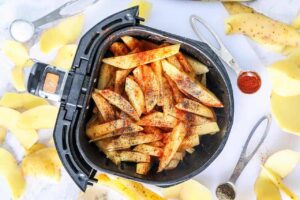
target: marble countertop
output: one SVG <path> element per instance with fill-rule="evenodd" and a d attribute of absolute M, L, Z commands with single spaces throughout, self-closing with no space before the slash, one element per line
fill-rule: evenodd
<path fill-rule="evenodd" d="M 236 76 L 231 70 L 227 70 L 233 86 L 235 104 L 234 123 L 227 143 L 222 152 L 212 164 L 195 178 L 207 187 L 214 193 L 216 186 L 228 179 L 237 161 L 243 145 L 252 127 L 261 116 L 270 112 L 270 100 L 271 86 L 266 73 L 266 66 L 270 63 L 281 58 L 281 56 L 270 52 L 258 46 L 251 41 L 240 35 L 228 36 L 224 35 L 224 20 L 228 15 L 222 5 L 218 2 L 185 1 L 177 0 L 149 0 L 153 5 L 151 15 L 144 25 L 193 39 L 197 39 L 189 24 L 189 15 L 197 14 L 209 22 L 239 63 L 245 69 L 252 69 L 258 71 L 261 75 L 263 83 L 260 91 L 253 95 L 246 95 L 239 92 L 236 86 Z M 254 200 L 255 196 L 253 188 L 255 180 L 260 170 L 260 165 L 265 158 L 276 151 L 289 148 L 300 152 L 300 137 L 282 132 L 274 120 L 269 134 L 258 152 L 245 169 L 236 184 L 238 200 Z M 11 21 L 17 18 L 23 18 L 31 20 L 43 15 L 45 10 L 50 10 L 55 8 L 66 1 L 56 0 L 0 0 L 0 45 L 8 36 L 6 28 Z M 27 189 L 22 199 L 31 200 L 37 199 L 50 200 L 69 200 L 76 199 L 80 191 L 65 171 L 62 169 L 62 180 L 57 183 L 31 177 L 27 177 Z M 288 0 L 284 1 L 272 0 L 258 0 L 249 5 L 276 19 L 289 23 L 296 15 L 300 7 L 300 0 Z M 84 32 L 106 17 L 127 7 L 129 0 L 100 0 L 97 4 L 85 11 L 86 20 L 85 21 Z M 12 67 L 11 63 L 0 54 L 0 96 L 7 91 L 13 91 L 9 74 Z M 290 175 L 284 181 L 296 194 L 300 195 L 300 164 Z M 13 136 L 9 133 L 4 146 L 15 154 L 19 162 L 23 155 L 22 149 Z M 0 200 L 10 199 L 9 189 L 2 178 L 0 178 Z M 40 54 L 35 46 L 30 51 L 30 57 L 46 62 L 52 57 Z M 46 142 L 51 136 L 51 130 L 40 132 L 41 142 Z M 111 199 L 123 199 L 119 196 L 112 194 Z"/>

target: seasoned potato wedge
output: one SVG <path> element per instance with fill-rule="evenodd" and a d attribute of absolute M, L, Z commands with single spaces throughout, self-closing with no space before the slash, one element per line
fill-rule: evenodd
<path fill-rule="evenodd" d="M 127 114 L 135 120 L 139 120 L 139 116 L 137 112 L 136 111 L 127 100 L 120 95 L 110 90 L 106 89 L 107 90 L 100 90 L 98 91 L 108 102 L 117 107 L 121 110 Z"/>
<path fill-rule="evenodd" d="M 151 163 L 149 162 L 147 163 L 137 163 L 136 168 L 136 172 L 137 174 L 146 175 L 149 171 L 151 167 Z"/>
<path fill-rule="evenodd" d="M 172 91 L 172 94 L 176 103 L 179 103 L 183 101 L 184 96 L 178 88 L 175 82 L 166 75 L 165 77 L 167 80 L 169 84 Z"/>
<path fill-rule="evenodd" d="M 150 156 L 146 154 L 140 152 L 128 151 L 119 151 L 118 153 L 121 160 L 121 161 L 134 162 L 148 162 L 149 164 L 150 160 Z"/>
<path fill-rule="evenodd" d="M 151 63 L 151 67 L 156 77 L 159 87 L 159 96 L 157 101 L 157 105 L 162 106 L 163 106 L 163 94 L 162 83 L 163 79 L 162 70 L 162 66 L 160 61 L 156 61 L 156 62 Z"/>
<path fill-rule="evenodd" d="M 169 163 L 165 168 L 165 170 L 171 170 L 175 168 L 176 168 L 180 161 L 181 160 L 172 159 Z"/>
<path fill-rule="evenodd" d="M 260 14 L 254 13 L 241 13 L 243 14 L 238 14 L 230 16 L 225 22 L 226 26 L 226 33 L 229 34 L 238 34 L 236 33 L 244 34 L 256 41 L 263 44 L 268 44 L 272 45 L 274 44 L 293 47 L 297 47 L 300 46 L 300 33 L 294 28 L 288 25 L 272 19 Z"/>
<path fill-rule="evenodd" d="M 155 61 L 160 60 L 175 54 L 179 52 L 180 45 L 175 44 L 177 45 L 166 46 L 168 47 L 163 47 L 138 53 L 130 54 L 128 55 L 109 58 L 105 58 L 101 61 L 108 64 L 109 64 L 118 68 L 125 69 L 129 69 L 142 65 L 150 63 Z"/>
<path fill-rule="evenodd" d="M 215 117 L 211 109 L 203 105 L 202 104 L 192 100 L 185 98 L 181 101 L 181 102 L 176 104 L 176 108 L 180 109 L 181 110 L 189 112 L 206 117 L 211 118 Z"/>
<path fill-rule="evenodd" d="M 132 77 L 128 77 L 126 78 L 125 87 L 125 91 L 127 95 L 130 102 L 135 109 L 138 114 L 139 118 L 145 109 L 145 104 L 144 95 L 142 90 L 138 84 L 134 81 Z"/>
<path fill-rule="evenodd" d="M 97 88 L 101 90 L 101 89 L 105 89 L 114 78 L 115 68 L 107 64 L 103 63 L 100 68 L 100 72 L 98 82 Z"/>
<path fill-rule="evenodd" d="M 219 99 L 210 91 L 202 85 L 198 83 L 193 80 L 186 74 L 177 69 L 177 68 L 169 63 L 165 60 L 163 60 L 162 63 L 164 72 L 174 81 L 180 90 L 184 91 L 197 99 L 204 104 L 211 107 L 223 107 L 223 105 Z"/>
<path fill-rule="evenodd" d="M 173 56 L 171 56 L 167 58 L 166 58 L 169 63 L 173 65 L 178 69 L 182 71 L 184 71 L 184 70 L 180 63 L 174 54 Z"/>
<path fill-rule="evenodd" d="M 163 112 L 165 116 L 170 115 L 173 111 L 175 107 L 172 91 L 169 83 L 165 77 L 163 77 L 162 80 L 163 97 Z"/>
<path fill-rule="evenodd" d="M 121 95 L 123 93 L 124 89 L 125 82 L 126 78 L 132 70 L 133 69 L 129 69 L 125 70 L 117 70 L 115 76 L 114 91 L 117 93 Z"/>
<path fill-rule="evenodd" d="M 200 144 L 200 142 L 199 135 L 197 134 L 190 134 L 186 136 L 183 140 L 178 150 L 181 151 L 183 151 L 191 148 L 196 146 Z"/>
<path fill-rule="evenodd" d="M 163 147 L 166 145 L 161 141 L 157 141 L 153 142 L 147 144 L 150 145 L 154 147 Z"/>
<path fill-rule="evenodd" d="M 140 132 L 136 133 L 134 133 L 123 135 L 122 134 L 119 138 L 113 139 L 109 139 L 101 140 L 97 142 L 103 149 L 107 149 L 108 151 L 115 150 L 125 149 L 135 145 L 147 143 L 157 141 L 162 139 L 162 134 L 147 134 Z"/>
<path fill-rule="evenodd" d="M 190 154 L 194 153 L 195 149 L 193 148 L 190 148 L 186 149 L 186 153 L 187 152 Z"/>
<path fill-rule="evenodd" d="M 139 144 L 141 145 L 137 145 L 133 150 L 134 151 L 139 152 L 153 156 L 161 157 L 160 156 L 162 155 L 163 151 L 163 149 L 149 145 L 145 144 Z"/>
<path fill-rule="evenodd" d="M 107 122 L 103 124 L 96 125 L 88 127 L 86 131 L 87 135 L 92 139 L 97 138 L 104 135 L 118 130 L 122 128 L 128 127 L 130 124 L 131 123 L 127 120 L 120 119 L 108 122 Z"/>
<path fill-rule="evenodd" d="M 141 50 L 143 50 L 143 48 L 141 42 L 137 39 L 133 37 L 129 36 L 122 36 L 121 38 L 122 40 L 131 51 L 132 51 L 138 48 Z"/>
<path fill-rule="evenodd" d="M 168 143 L 165 145 L 162 157 L 161 158 L 159 163 L 158 172 L 160 172 L 165 169 L 172 159 L 174 155 L 179 147 L 186 134 L 186 129 L 185 125 L 181 122 L 179 122 L 176 127 L 175 126 L 171 134 L 168 139 Z"/>
<path fill-rule="evenodd" d="M 136 132 L 143 131 L 143 127 L 137 125 L 133 123 L 130 123 L 130 125 L 124 128 L 122 128 L 118 130 L 102 135 L 98 136 L 95 138 L 90 138 L 92 139 L 91 142 L 99 140 L 106 138 L 108 138 L 118 136 L 123 134 L 132 133 Z"/>
<path fill-rule="evenodd" d="M 181 121 L 182 121 L 188 124 L 188 125 L 195 126 L 205 124 L 213 121 L 207 118 L 203 117 L 202 117 L 198 115 L 180 110 L 176 108 L 171 111 L 173 112 L 170 112 L 170 115 Z"/>
<path fill-rule="evenodd" d="M 181 52 L 180 52 L 176 54 L 176 57 L 181 65 L 182 66 L 183 66 L 184 71 L 188 73 L 191 72 L 192 72 L 192 68 L 190 63 L 189 62 Z"/>
<path fill-rule="evenodd" d="M 187 55 L 184 55 L 187 60 L 190 64 L 195 74 L 199 75 L 204 74 L 210 71 L 208 69 L 207 67 L 208 66 L 206 66 L 197 60 Z"/>
<path fill-rule="evenodd" d="M 163 113 L 159 112 L 155 112 L 141 118 L 141 120 L 136 123 L 139 125 L 146 126 L 163 127 L 167 128 L 171 128 L 175 127 L 177 122 L 176 118 L 173 117 L 168 115 L 166 117 Z"/>
<path fill-rule="evenodd" d="M 115 119 L 115 113 L 114 109 L 98 92 L 94 92 L 92 95 L 92 97 L 99 111 L 105 122 L 107 122 Z"/>
<path fill-rule="evenodd" d="M 120 42 L 115 42 L 111 45 L 110 50 L 114 55 L 115 56 L 120 56 L 125 55 L 129 53 L 129 49 L 124 44 Z"/>
<path fill-rule="evenodd" d="M 208 122 L 210 123 L 206 123 L 201 125 L 195 126 L 191 126 L 189 129 L 190 134 L 195 134 L 202 135 L 209 134 L 213 134 L 219 131 L 220 130 L 217 123 L 215 122 Z"/>

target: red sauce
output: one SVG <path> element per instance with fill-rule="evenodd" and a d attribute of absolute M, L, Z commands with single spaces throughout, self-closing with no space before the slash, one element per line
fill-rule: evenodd
<path fill-rule="evenodd" d="M 260 89 L 261 85 L 261 79 L 259 75 L 257 73 L 249 71 L 245 71 L 247 72 L 242 72 L 238 77 L 237 83 L 240 90 L 244 93 L 248 94 L 252 94 L 256 92 Z"/>

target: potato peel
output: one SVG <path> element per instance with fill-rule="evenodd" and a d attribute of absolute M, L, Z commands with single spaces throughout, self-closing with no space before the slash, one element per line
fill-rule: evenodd
<path fill-rule="evenodd" d="M 13 109 L 24 110 L 30 109 L 37 106 L 42 105 L 47 105 L 48 103 L 46 100 L 40 97 L 38 97 L 28 93 L 20 93 L 6 92 L 2 97 L 0 101 L 0 106 L 3 106 L 8 107 Z"/>
<path fill-rule="evenodd" d="M 25 190 L 26 183 L 21 170 L 18 165 L 13 155 L 6 150 L 2 148 L 0 148 L 0 175 L 4 177 L 6 179 L 7 183 L 11 190 L 13 199 L 19 199 L 22 195 Z"/>
<path fill-rule="evenodd" d="M 55 148 L 50 147 L 48 148 L 43 148 L 25 156 L 25 157 L 22 162 L 21 166 L 23 171 L 25 175 L 30 176 L 41 177 L 45 177 L 58 181 L 60 178 L 60 169 L 62 165 Z"/>
<path fill-rule="evenodd" d="M 73 16 L 66 19 L 60 22 L 58 25 L 43 32 L 40 38 L 40 48 L 43 53 L 48 53 L 54 49 L 62 47 L 64 45 L 76 42 L 82 31 L 84 23 L 84 15 L 80 14 L 80 15 Z"/>

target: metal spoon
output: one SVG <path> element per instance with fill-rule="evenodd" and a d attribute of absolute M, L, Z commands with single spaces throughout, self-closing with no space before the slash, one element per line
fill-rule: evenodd
<path fill-rule="evenodd" d="M 261 79 L 258 73 L 254 71 L 246 71 L 242 70 L 232 55 L 226 47 L 222 41 L 215 32 L 205 20 L 200 17 L 196 15 L 191 15 L 190 18 L 190 23 L 192 27 L 193 30 L 198 37 L 200 41 L 207 43 L 207 44 L 219 57 L 219 58 L 223 60 L 225 64 L 235 72 L 237 76 L 237 83 L 239 88 L 243 93 L 250 94 L 254 93 L 260 89 L 261 83 Z M 197 24 L 201 24 L 205 29 L 209 31 L 209 32 L 216 42 L 217 46 L 218 47 L 215 46 L 209 41 L 206 38 L 202 33 L 199 28 Z"/>
<path fill-rule="evenodd" d="M 270 114 L 269 114 L 265 116 L 264 116 L 255 124 L 248 137 L 246 141 L 242 151 L 239 159 L 231 176 L 228 182 L 219 185 L 216 190 L 216 195 L 219 200 L 234 200 L 236 196 L 235 185 L 236 181 L 239 177 L 243 170 L 259 148 L 263 142 L 267 135 L 269 131 L 272 119 Z M 257 129 L 262 123 L 262 122 L 266 120 L 267 120 L 267 123 L 263 134 L 260 140 L 252 152 L 248 155 L 246 155 L 247 149 L 250 141 Z"/>
<path fill-rule="evenodd" d="M 9 30 L 11 37 L 15 40 L 19 42 L 27 42 L 32 39 L 37 28 L 48 23 L 67 17 L 72 16 L 81 12 L 89 5 L 95 4 L 95 3 L 99 1 L 100 0 L 94 0 L 88 4 L 87 5 L 86 0 L 71 0 L 48 14 L 34 21 L 28 21 L 24 19 L 17 19 L 12 22 L 9 28 Z M 85 7 L 81 6 L 81 9 L 75 8 L 77 10 L 67 14 L 62 14 L 63 10 L 77 5 L 76 4 L 84 3 L 83 2 L 86 4 Z"/>

